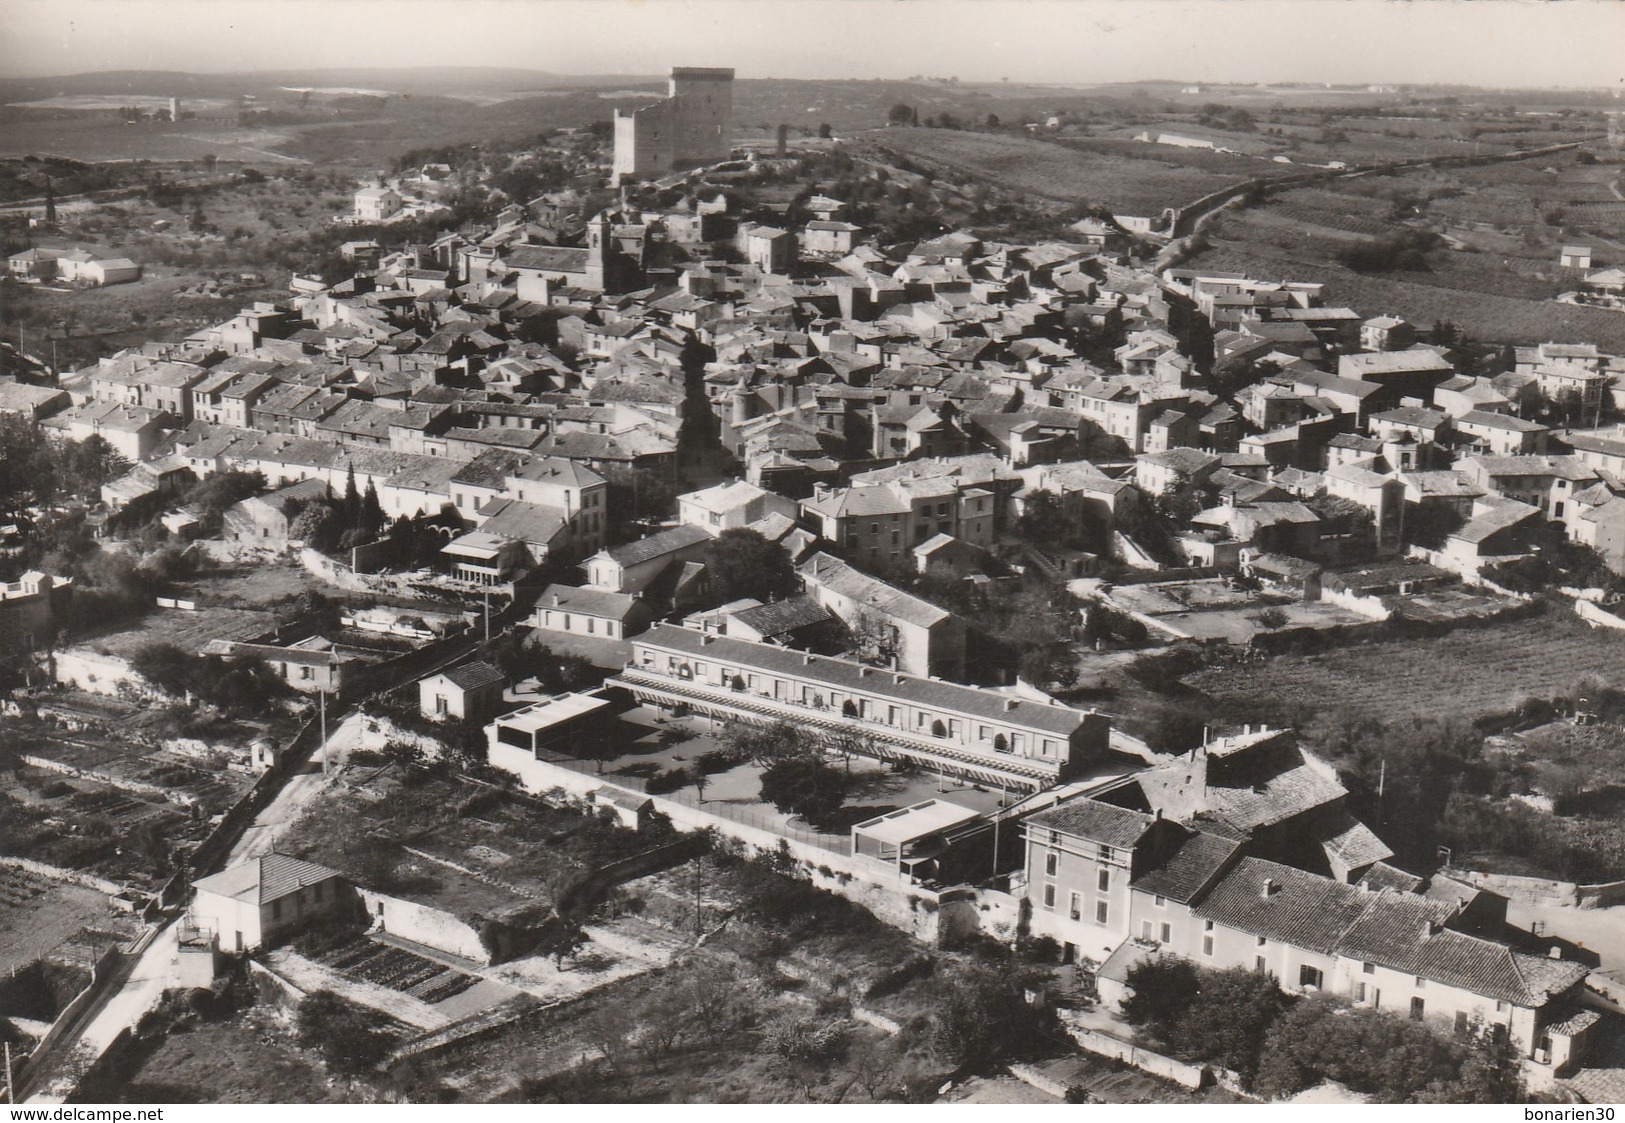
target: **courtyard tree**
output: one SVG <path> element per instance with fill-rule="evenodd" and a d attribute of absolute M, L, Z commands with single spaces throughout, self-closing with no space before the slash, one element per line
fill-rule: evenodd
<path fill-rule="evenodd" d="M 844 771 L 812 756 L 797 756 L 778 760 L 764 769 L 761 775 L 761 797 L 783 813 L 798 816 L 813 822 L 826 817 L 841 807 L 846 798 L 848 779 Z"/>
<path fill-rule="evenodd" d="M 755 530 L 737 527 L 724 530 L 708 547 L 706 558 L 713 594 L 721 603 L 748 597 L 767 602 L 790 596 L 798 592 L 798 579 L 788 552 L 781 546 L 768 540 Z"/>

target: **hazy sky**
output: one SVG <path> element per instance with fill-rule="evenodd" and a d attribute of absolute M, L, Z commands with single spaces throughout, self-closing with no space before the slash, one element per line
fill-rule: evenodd
<path fill-rule="evenodd" d="M 567 73 L 660 73 L 674 65 L 733 65 L 741 77 L 906 77 L 914 74 L 1076 83 L 1159 77 L 1214 81 L 1455 82 L 1490 85 L 1625 87 L 1625 0 L 922 0 L 0 0 L 0 75 L 45 75 L 116 69 L 227 71 L 304 67 L 479 65 L 523 67 Z"/>

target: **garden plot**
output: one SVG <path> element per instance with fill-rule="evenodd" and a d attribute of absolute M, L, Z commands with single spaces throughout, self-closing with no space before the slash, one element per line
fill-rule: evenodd
<path fill-rule="evenodd" d="M 441 1003 L 471 988 L 480 981 L 477 976 L 453 968 L 400 947 L 363 937 L 357 937 L 313 957 L 320 962 L 348 976 L 404 993 L 431 1005 Z"/>
<path fill-rule="evenodd" d="M 9 973 L 37 959 L 48 958 L 66 946 L 77 942 L 86 929 L 116 923 L 106 895 L 94 890 L 45 878 L 0 864 L 0 973 Z M 118 931 L 121 941 L 134 933 Z"/>

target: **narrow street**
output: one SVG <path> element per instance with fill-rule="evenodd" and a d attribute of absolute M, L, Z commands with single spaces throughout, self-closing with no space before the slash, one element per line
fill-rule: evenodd
<path fill-rule="evenodd" d="M 129 978 L 120 989 L 113 993 L 80 1033 L 77 1045 L 53 1074 L 45 1088 L 29 1097 L 27 1103 L 60 1104 L 71 1094 L 82 1076 L 124 1030 L 133 1028 L 145 1013 L 153 1008 L 178 974 L 178 920 L 171 920 L 159 931 L 133 967 Z"/>

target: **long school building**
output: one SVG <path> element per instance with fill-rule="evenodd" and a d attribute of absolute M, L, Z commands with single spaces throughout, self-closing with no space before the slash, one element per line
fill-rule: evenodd
<path fill-rule="evenodd" d="M 765 724 L 785 721 L 837 737 L 854 752 L 889 760 L 906 760 L 944 773 L 1008 788 L 1035 790 L 1074 778 L 1106 754 L 1110 721 L 1102 714 L 863 665 L 850 661 L 663 624 L 632 640 L 633 654 L 626 668 L 609 683 L 630 691 L 639 701 L 668 709 L 680 708 L 718 718 Z"/>

